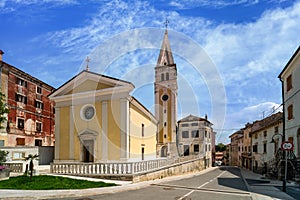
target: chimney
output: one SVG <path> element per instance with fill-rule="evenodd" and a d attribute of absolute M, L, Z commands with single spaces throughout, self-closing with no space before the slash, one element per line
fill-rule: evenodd
<path fill-rule="evenodd" d="M 2 61 L 2 56 L 4 53 L 0 48 L 0 61 Z"/>

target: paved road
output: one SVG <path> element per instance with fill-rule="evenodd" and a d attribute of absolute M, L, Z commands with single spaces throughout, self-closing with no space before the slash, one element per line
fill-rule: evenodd
<path fill-rule="evenodd" d="M 238 168 L 230 167 L 220 167 L 222 168 L 217 168 L 207 173 L 184 179 L 173 181 L 168 182 L 164 182 L 160 184 L 153 184 L 145 188 L 140 189 L 121 192 L 113 194 L 105 194 L 92 196 L 68 198 L 63 199 L 76 200 L 94 200 L 98 199 L 105 200 L 118 199 L 123 200 L 121 199 L 146 200 L 153 200 L 157 199 L 170 200 L 194 200 L 203 199 L 216 200 L 220 199 L 225 200 L 233 200 L 237 199 L 242 200 L 250 200 L 251 198 L 250 194 L 247 190 L 247 188 L 241 176 L 240 170 Z"/>

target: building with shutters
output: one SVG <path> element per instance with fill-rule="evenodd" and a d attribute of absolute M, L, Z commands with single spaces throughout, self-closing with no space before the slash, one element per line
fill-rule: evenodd
<path fill-rule="evenodd" d="M 53 87 L 17 68 L 7 63 L 2 60 L 3 51 L 0 51 L 1 57 L 0 61 L 1 79 L 1 91 L 5 96 L 5 103 L 9 110 L 7 117 L 7 121 L 1 126 L 3 127 L 0 131 L 0 146 L 8 146 L 12 147 L 17 146 L 53 146 L 55 142 L 54 127 L 54 103 L 48 97 L 49 94 L 54 91 Z"/>

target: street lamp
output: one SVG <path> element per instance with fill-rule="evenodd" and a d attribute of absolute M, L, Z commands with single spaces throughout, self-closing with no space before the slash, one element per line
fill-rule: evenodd
<path fill-rule="evenodd" d="M 286 187 L 287 171 L 287 159 L 286 150 L 284 150 L 284 154 L 283 154 L 285 161 L 284 176 L 283 180 L 282 181 L 282 191 L 285 192 L 286 192 Z M 278 133 L 277 133 L 273 135 L 272 138 L 271 142 L 269 143 L 275 143 L 274 137 L 278 135 L 282 137 L 282 144 L 283 142 L 284 136 L 282 134 Z"/>

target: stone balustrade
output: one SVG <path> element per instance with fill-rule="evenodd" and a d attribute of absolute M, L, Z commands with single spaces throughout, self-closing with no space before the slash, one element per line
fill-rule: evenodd
<path fill-rule="evenodd" d="M 50 170 L 51 173 L 61 174 L 65 174 L 88 175 L 132 175 L 158 169 L 167 165 L 170 164 L 170 161 L 165 159 L 158 159 L 154 160 L 135 162 L 117 162 L 111 163 L 112 162 L 99 163 L 60 163 L 62 162 L 56 163 L 51 163 Z"/>
<path fill-rule="evenodd" d="M 23 172 L 23 163 L 5 163 L 4 166 L 8 167 L 10 170 L 10 172 L 14 172 L 21 173 Z"/>

